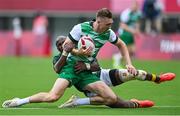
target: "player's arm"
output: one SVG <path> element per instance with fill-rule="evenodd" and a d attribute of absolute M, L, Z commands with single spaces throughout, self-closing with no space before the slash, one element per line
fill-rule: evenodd
<path fill-rule="evenodd" d="M 53 67 L 55 72 L 58 73 L 59 73 L 64 65 L 65 65 L 68 54 L 71 52 L 74 47 L 74 44 L 72 44 L 68 42 L 64 44 L 63 45 L 63 50 L 62 54 L 58 60 L 54 65 Z"/>
<path fill-rule="evenodd" d="M 129 55 L 128 50 L 125 44 L 122 40 L 118 38 L 117 42 L 115 44 L 118 48 L 120 51 L 126 62 L 126 66 L 129 73 L 130 72 L 132 74 L 136 75 L 137 72 L 134 66 L 132 65 L 131 60 Z"/>
<path fill-rule="evenodd" d="M 92 72 L 99 71 L 100 69 L 100 67 L 96 59 L 91 63 L 85 63 L 80 61 L 76 62 L 75 66 L 74 66 L 76 74 L 77 73 L 79 73 L 86 70 L 90 70 Z"/>
<path fill-rule="evenodd" d="M 135 28 L 131 28 L 125 23 L 121 22 L 120 24 L 120 28 L 124 29 L 124 30 L 129 32 L 133 34 L 134 35 L 139 33 L 140 32 L 138 26 L 139 28 L 139 24 L 138 23 L 134 24 L 136 25 Z"/>
<path fill-rule="evenodd" d="M 64 65 L 65 65 L 67 56 L 61 55 L 60 57 L 54 65 L 53 68 L 56 73 L 60 73 L 61 70 Z"/>

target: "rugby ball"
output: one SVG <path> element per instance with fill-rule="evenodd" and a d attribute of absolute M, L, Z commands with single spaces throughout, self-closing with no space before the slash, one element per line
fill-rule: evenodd
<path fill-rule="evenodd" d="M 94 53 L 95 49 L 95 45 L 93 39 L 89 36 L 82 36 L 78 42 L 78 49 L 82 49 L 81 48 L 85 49 L 90 48 L 91 50 L 91 57 Z"/>

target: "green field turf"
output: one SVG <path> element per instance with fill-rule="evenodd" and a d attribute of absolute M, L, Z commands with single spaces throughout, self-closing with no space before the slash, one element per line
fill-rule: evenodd
<path fill-rule="evenodd" d="M 67 99 L 73 94 L 80 94 L 81 98 L 84 95 L 80 93 L 73 88 L 67 90 L 62 98 L 58 101 L 50 104 L 46 103 L 32 104 L 27 105 L 17 108 L 8 109 L 0 108 L 0 115 L 68 115 L 128 115 L 180 115 L 180 61 L 147 61 L 135 60 L 134 64 L 138 69 L 142 69 L 147 70 L 150 72 L 157 73 L 168 72 L 168 71 L 176 73 L 177 76 L 176 79 L 171 82 L 167 82 L 162 84 L 157 84 L 149 82 L 133 81 L 128 82 L 118 87 L 113 88 L 116 93 L 124 99 L 129 99 L 133 98 L 142 99 L 148 99 L 152 100 L 156 103 L 154 107 L 150 108 L 125 109 L 113 109 L 103 106 L 83 106 L 74 108 L 64 109 L 58 109 L 57 106 Z M 0 58 L 0 105 L 5 100 L 10 98 L 17 97 L 23 98 L 41 91 L 49 91 L 53 84 L 56 79 L 56 75 L 53 71 L 51 62 L 52 58 Z M 105 68 L 111 68 L 111 60 L 103 60 L 105 61 L 100 61 L 101 65 Z"/>

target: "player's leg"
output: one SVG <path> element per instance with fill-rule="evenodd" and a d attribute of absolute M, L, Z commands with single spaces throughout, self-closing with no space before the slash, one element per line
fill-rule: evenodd
<path fill-rule="evenodd" d="M 58 78 L 55 83 L 53 87 L 50 92 L 41 92 L 26 98 L 20 99 L 18 98 L 10 100 L 6 100 L 2 105 L 2 107 L 15 107 L 26 104 L 31 103 L 49 102 L 53 102 L 58 100 L 63 94 L 65 90 L 68 86 L 69 85 L 69 81 L 65 80 L 67 79 Z"/>
<path fill-rule="evenodd" d="M 129 44 L 127 46 L 130 57 L 133 58 L 135 54 L 135 49 L 134 40 L 130 40 L 133 41 Z M 133 37 L 132 39 L 134 39 Z"/>
<path fill-rule="evenodd" d="M 154 104 L 155 103 L 149 100 L 139 100 L 135 99 L 127 100 L 123 100 L 120 98 L 118 98 L 116 103 L 110 104 L 112 105 L 107 105 L 108 107 L 115 108 L 139 108 L 152 107 Z M 59 108 L 63 108 L 72 107 L 83 105 L 89 105 L 91 104 L 92 106 L 93 102 L 91 101 L 95 100 L 99 102 L 97 103 L 96 101 L 95 105 L 100 104 L 102 104 L 98 101 L 102 101 L 103 104 L 104 99 L 101 97 L 96 95 L 94 96 L 90 96 L 86 98 L 79 98 L 78 96 L 74 95 L 70 97 L 70 99 L 63 104 L 59 106 Z"/>
<path fill-rule="evenodd" d="M 59 108 L 70 107 L 81 105 L 108 105 L 113 104 L 117 101 L 117 97 L 114 93 L 105 83 L 101 81 L 93 80 L 93 77 L 88 78 L 86 81 L 83 81 L 79 82 L 76 86 L 77 89 L 81 91 L 83 90 L 87 90 L 92 92 L 93 94 L 93 96 L 86 98 L 82 98 L 78 99 L 78 97 L 74 96 L 71 97 L 68 101 L 63 104 L 59 106 Z M 96 77 L 95 74 L 94 76 Z M 87 75 L 86 77 L 88 77 Z"/>
<path fill-rule="evenodd" d="M 125 82 L 132 80 L 149 81 L 156 82 L 154 83 L 159 83 L 172 80 L 175 78 L 175 74 L 173 73 L 165 73 L 161 75 L 151 74 L 153 73 L 147 73 L 146 71 L 142 70 L 137 70 L 137 75 L 135 76 L 131 74 L 126 70 L 128 69 L 114 69 L 110 70 L 102 69 L 101 71 L 101 75 L 100 77 L 102 81 L 103 81 L 110 86 L 112 85 L 114 86 L 119 85 Z M 108 75 L 110 76 L 107 76 Z"/>
<path fill-rule="evenodd" d="M 122 68 L 121 66 L 122 64 L 121 65 L 122 55 L 120 53 L 116 53 L 114 54 L 113 54 L 112 58 L 113 68 L 119 68 L 117 69 Z"/>
<path fill-rule="evenodd" d="M 31 103 L 46 102 L 53 102 L 58 100 L 64 93 L 64 92 L 68 86 L 69 85 L 69 81 L 67 80 L 62 78 L 58 78 L 54 84 L 53 88 L 48 92 L 42 92 L 29 97 L 30 104 Z"/>
<path fill-rule="evenodd" d="M 115 104 L 109 105 L 108 106 L 112 108 L 139 108 L 152 107 L 154 104 L 155 103 L 149 100 L 139 100 L 135 99 L 127 100 L 123 100 L 120 98 L 118 98 L 118 100 Z"/>
<path fill-rule="evenodd" d="M 112 92 L 111 88 L 108 87 L 105 83 L 101 81 L 98 81 L 87 85 L 84 89 L 95 93 L 99 96 L 91 97 L 90 100 L 90 104 L 96 105 L 97 104 L 109 105 L 113 104 L 117 101 L 117 97 L 113 91 Z"/>

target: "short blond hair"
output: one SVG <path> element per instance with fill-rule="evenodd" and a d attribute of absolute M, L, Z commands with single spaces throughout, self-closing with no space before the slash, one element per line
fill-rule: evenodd
<path fill-rule="evenodd" d="M 96 14 L 96 18 L 100 17 L 101 18 L 106 18 L 104 17 L 111 18 L 112 18 L 112 14 L 110 10 L 106 8 L 101 8 L 103 9 L 99 9 Z"/>

